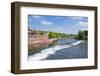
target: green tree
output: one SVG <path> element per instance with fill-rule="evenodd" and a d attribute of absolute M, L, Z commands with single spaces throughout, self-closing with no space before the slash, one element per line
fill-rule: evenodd
<path fill-rule="evenodd" d="M 82 40 L 87 40 L 88 32 L 89 31 L 83 31 L 79 30 L 78 34 L 77 39 Z"/>
<path fill-rule="evenodd" d="M 54 32 L 49 32 L 49 36 L 48 34 L 49 38 L 56 38 L 56 36 Z"/>

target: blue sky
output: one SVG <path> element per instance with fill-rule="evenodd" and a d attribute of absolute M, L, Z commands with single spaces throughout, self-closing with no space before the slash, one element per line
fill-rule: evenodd
<path fill-rule="evenodd" d="M 88 17 L 73 16 L 54 16 L 40 15 L 28 15 L 28 26 L 29 28 L 43 31 L 49 31 L 63 33 L 73 34 L 77 34 L 79 30 L 88 30 Z"/>

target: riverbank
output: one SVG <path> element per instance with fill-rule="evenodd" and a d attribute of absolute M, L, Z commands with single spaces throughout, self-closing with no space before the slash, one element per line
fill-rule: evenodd
<path fill-rule="evenodd" d="M 74 39 L 66 38 L 48 38 L 47 36 L 43 35 L 42 36 L 40 35 L 37 36 L 35 35 L 28 38 L 28 47 L 29 53 L 38 52 L 38 50 L 43 50 L 41 48 L 45 49 L 46 48 L 51 46 L 55 46 L 55 42 L 57 41 L 57 45 L 71 44 L 70 45 L 73 43 L 74 40 L 76 42 L 77 40 L 78 42 L 74 44 L 87 42 L 86 40 L 80 40 L 76 39 L 72 40 Z M 66 40 L 66 39 L 67 39 L 67 43 Z M 60 39 L 60 43 L 59 41 Z"/>
<path fill-rule="evenodd" d="M 49 44 L 49 47 L 45 48 L 41 48 L 40 50 L 39 47 L 36 51 L 36 52 L 31 53 L 29 56 L 29 60 L 33 61 L 37 60 L 41 60 L 56 59 L 68 59 L 75 58 L 73 59 L 78 58 L 87 58 L 88 53 L 87 49 L 87 45 L 86 42 L 85 44 L 83 40 L 69 39 L 59 39 L 55 42 L 54 46 L 50 46 Z M 42 44 L 42 45 L 46 46 L 43 44 Z"/>
<path fill-rule="evenodd" d="M 42 46 L 48 47 L 48 45 L 53 43 L 53 42 L 57 40 L 56 38 L 50 39 L 49 40 L 48 36 L 44 35 L 36 35 L 32 36 L 29 36 L 28 39 L 28 50 L 31 50 L 33 48 L 39 48 L 40 47 L 45 48 Z"/>

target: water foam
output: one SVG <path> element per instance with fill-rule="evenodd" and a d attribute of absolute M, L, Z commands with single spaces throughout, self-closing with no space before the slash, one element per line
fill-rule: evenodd
<path fill-rule="evenodd" d="M 54 53 L 62 49 L 67 48 L 80 44 L 82 41 L 81 40 L 73 43 L 68 44 L 70 45 L 65 44 L 67 45 L 57 45 L 53 47 L 48 48 L 43 50 L 41 50 L 41 52 L 34 54 L 30 56 L 29 57 L 29 61 L 34 61 L 41 60 L 46 58 L 51 54 L 56 54 Z"/>

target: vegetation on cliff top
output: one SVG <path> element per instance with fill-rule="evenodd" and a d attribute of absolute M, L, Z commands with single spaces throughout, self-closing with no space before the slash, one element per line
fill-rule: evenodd
<path fill-rule="evenodd" d="M 68 34 L 62 33 L 52 32 L 44 31 L 30 30 L 29 28 L 30 33 L 28 34 L 35 35 L 47 35 L 49 39 L 50 38 L 73 38 L 81 40 L 87 40 L 88 39 L 87 35 L 88 37 L 88 31 L 86 29 L 85 31 L 79 30 L 78 34 L 74 35 L 75 34 Z"/>

